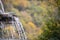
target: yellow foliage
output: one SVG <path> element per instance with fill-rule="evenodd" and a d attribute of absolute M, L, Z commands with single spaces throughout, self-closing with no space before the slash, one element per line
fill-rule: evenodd
<path fill-rule="evenodd" d="M 4 2 L 4 4 L 12 4 L 17 6 L 18 5 L 25 7 L 29 6 L 30 5 L 29 1 L 25 0 L 3 0 Z"/>
<path fill-rule="evenodd" d="M 34 23 L 32 22 L 28 22 L 28 24 L 31 28 L 36 29 L 36 27 Z"/>
<path fill-rule="evenodd" d="M 13 3 L 15 5 L 20 5 L 24 7 L 27 7 L 29 4 L 30 3 L 26 0 L 14 0 Z"/>
<path fill-rule="evenodd" d="M 25 27 L 26 23 L 24 20 L 20 19 L 20 20 Z"/>
<path fill-rule="evenodd" d="M 27 40 L 33 40 L 34 38 L 34 36 L 32 34 L 28 33 L 27 36 L 29 39 Z"/>
<path fill-rule="evenodd" d="M 43 30 L 41 29 L 39 29 L 37 33 L 39 35 L 43 33 Z"/>
<path fill-rule="evenodd" d="M 20 12 L 18 12 L 20 11 L 12 7 L 10 10 L 16 14 L 14 15 L 22 16 Z"/>

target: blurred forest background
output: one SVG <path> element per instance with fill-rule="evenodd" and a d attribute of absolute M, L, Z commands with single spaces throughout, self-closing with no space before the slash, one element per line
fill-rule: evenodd
<path fill-rule="evenodd" d="M 24 29 L 26 33 L 28 40 L 60 40 L 60 0 L 2 0 L 2 1 L 4 5 L 5 11 L 8 12 L 13 12 L 17 15 L 20 16 L 20 20 L 22 23 L 24 27 Z"/>

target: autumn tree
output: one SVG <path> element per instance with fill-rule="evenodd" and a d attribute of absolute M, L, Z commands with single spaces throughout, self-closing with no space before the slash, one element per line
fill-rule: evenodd
<path fill-rule="evenodd" d="M 56 10 L 57 14 L 58 15 L 54 14 L 56 16 L 51 16 L 51 19 L 46 20 L 45 22 L 45 26 L 42 27 L 42 29 L 44 32 L 40 35 L 39 35 L 37 40 L 60 40 L 60 18 L 59 20 L 60 15 L 59 17 L 60 11 L 59 13 L 60 9 L 59 10 L 58 8 L 60 8 L 59 6 L 60 4 L 59 3 L 60 1 L 58 0 L 57 1 L 55 0 L 53 1 L 56 1 L 57 7 L 58 11 L 58 13 Z"/>

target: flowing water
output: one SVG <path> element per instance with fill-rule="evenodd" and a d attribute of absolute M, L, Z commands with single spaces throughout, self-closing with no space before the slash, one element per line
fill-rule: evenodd
<path fill-rule="evenodd" d="M 8 31 L 8 28 L 10 28 L 10 27 L 7 27 L 5 29 L 6 23 L 0 22 L 0 28 L 2 28 L 4 31 L 1 31 L 2 33 L 0 40 L 27 40 L 27 38 L 24 29 L 23 29 L 23 26 L 22 23 L 20 22 L 18 17 L 12 16 L 15 19 L 15 21 L 13 21 L 11 20 L 12 22 L 11 23 L 14 26 L 17 32 L 16 32 L 16 34 L 15 34 L 15 31 L 12 30 L 12 28 L 14 29 L 13 27 L 11 27 L 11 30 L 9 29 L 10 31 Z M 0 0 L 0 6 L 1 6 L 1 9 L 0 12 L 3 14 L 3 13 L 5 13 L 4 8 L 2 1 Z M 15 38 L 15 35 L 17 34 L 18 36 Z M 4 33 L 5 30 L 7 30 L 6 33 Z M 13 34 L 14 31 L 14 34 Z M 8 34 L 6 35 L 6 34 Z M 7 23 L 8 23 L 8 22 Z M 12 30 L 12 31 L 11 30 Z M 15 35 L 14 34 L 15 34 Z M 11 35 L 12 35 L 12 36 Z M 11 37 L 10 36 L 11 36 Z M 17 39 L 16 39 L 17 38 Z"/>
<path fill-rule="evenodd" d="M 0 5 L 3 12 L 4 12 L 4 7 L 2 1 L 0 0 Z"/>

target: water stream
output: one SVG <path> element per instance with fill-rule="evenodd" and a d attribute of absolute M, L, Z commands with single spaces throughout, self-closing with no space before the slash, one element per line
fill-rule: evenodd
<path fill-rule="evenodd" d="M 18 17 L 14 17 L 15 21 L 15 25 L 14 25 L 14 21 L 12 24 L 15 26 L 16 24 L 16 28 L 19 34 L 19 39 L 14 39 L 13 32 L 12 35 L 12 39 L 9 38 L 5 39 L 1 39 L 0 37 L 0 40 L 27 40 L 27 38 L 24 30 L 23 27 L 22 23 L 20 22 Z M 2 10 L 2 14 L 5 13 L 3 4 L 1 0 L 0 1 L 1 9 L 0 13 Z M 4 24 L 1 25 L 3 26 L 0 26 L 1 27 L 3 27 Z"/>

